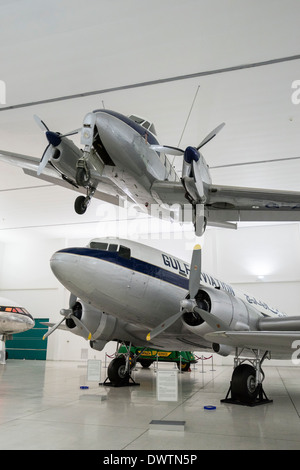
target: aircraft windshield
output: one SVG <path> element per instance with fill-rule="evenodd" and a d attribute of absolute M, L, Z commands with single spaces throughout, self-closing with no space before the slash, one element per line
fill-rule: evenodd
<path fill-rule="evenodd" d="M 100 242 L 93 241 L 91 242 L 90 243 L 90 248 L 105 251 L 114 252 L 118 252 L 120 256 L 124 257 L 122 258 L 130 259 L 131 255 L 131 251 L 128 247 L 122 246 L 124 245 L 111 244 Z"/>
<path fill-rule="evenodd" d="M 156 132 L 154 124 L 146 120 L 135 115 L 130 115 L 129 118 L 151 132 L 152 134 L 157 135 Z"/>

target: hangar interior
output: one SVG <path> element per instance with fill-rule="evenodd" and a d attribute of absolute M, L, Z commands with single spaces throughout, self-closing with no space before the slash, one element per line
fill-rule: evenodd
<path fill-rule="evenodd" d="M 167 145 L 195 145 L 221 122 L 227 123 L 222 131 L 204 150 L 214 183 L 299 191 L 300 105 L 297 101 L 293 84 L 299 79 L 299 2 L 272 0 L 240 2 L 236 0 L 188 1 L 172 0 L 143 2 L 55 0 L 46 8 L 38 0 L 0 1 L 1 18 L 5 19 L 0 32 L 1 67 L 0 78 L 6 85 L 5 99 L 0 106 L 0 149 L 41 158 L 46 146 L 45 137 L 34 121 L 33 114 L 39 115 L 51 129 L 64 132 L 80 127 L 86 112 L 103 107 L 129 115 L 137 114 L 154 122 L 160 142 Z M 142 386 L 130 389 L 104 390 L 92 385 L 86 394 L 78 388 L 84 378 L 87 359 L 99 359 L 103 363 L 115 352 L 115 344 L 109 344 L 100 352 L 90 349 L 86 340 L 58 329 L 47 341 L 46 361 L 8 360 L 5 366 L 0 365 L 0 394 L 3 408 L 0 420 L 0 449 L 160 449 L 163 445 L 175 449 L 300 449 L 300 389 L 299 368 L 289 361 L 271 361 L 267 366 L 266 388 L 274 400 L 273 404 L 253 409 L 219 405 L 229 385 L 233 358 L 214 356 L 215 372 L 205 363 L 206 374 L 201 374 L 201 360 L 190 373 L 180 375 L 180 399 L 176 404 L 157 402 L 155 394 L 155 371 L 136 371 Z M 189 261 L 196 239 L 192 228 L 162 223 L 143 216 L 120 218 L 118 211 L 109 204 L 93 199 L 86 213 L 80 216 L 73 211 L 75 192 L 26 175 L 19 168 L 0 162 L 0 295 L 20 302 L 38 319 L 59 320 L 59 310 L 68 305 L 69 294 L 53 275 L 48 261 L 55 251 L 65 247 L 84 246 L 93 238 L 112 236 L 135 239 Z M 210 227 L 200 241 L 203 247 L 203 269 L 239 289 L 248 292 L 290 315 L 300 315 L 300 225 L 296 222 L 286 223 L 240 223 L 237 231 Z M 186 421 L 185 432 L 150 431 L 149 421 L 166 418 Z M 215 415 L 203 412 L 204 404 L 217 404 Z M 182 163 L 178 156 L 172 163 L 180 175 Z"/>

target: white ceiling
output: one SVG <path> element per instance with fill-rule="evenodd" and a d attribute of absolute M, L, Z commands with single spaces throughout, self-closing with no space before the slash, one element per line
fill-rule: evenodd
<path fill-rule="evenodd" d="M 52 130 L 63 132 L 80 127 L 85 113 L 103 106 L 128 115 L 134 113 L 154 121 L 161 144 L 178 145 L 195 95 L 200 87 L 181 142 L 181 147 L 198 144 L 206 134 L 223 121 L 227 123 L 222 132 L 202 151 L 211 166 L 300 156 L 300 106 L 292 103 L 292 82 L 300 79 L 300 60 L 286 60 L 262 66 L 238 68 L 244 65 L 291 57 L 300 54 L 300 2 L 295 0 L 108 0 L 0 0 L 0 79 L 6 83 L 6 104 L 0 105 L 0 149 L 41 157 L 46 144 L 45 137 L 34 121 L 33 114 L 38 114 Z M 94 200 L 84 216 L 77 216 L 72 208 L 76 193 L 49 185 L 24 175 L 22 170 L 0 163 L 0 240 L 11 239 L 15 233 L 56 236 L 101 236 L 100 216 L 104 211 L 109 218 L 111 207 Z M 300 190 L 300 159 L 285 162 L 212 169 L 213 182 L 223 184 Z M 98 91 L 102 93 L 46 103 L 34 104 L 39 101 Z M 194 78 L 162 81 L 195 73 Z M 205 74 L 226 68 L 235 70 Z M 181 168 L 180 158 L 176 157 L 175 166 Z M 132 85 L 146 83 L 157 83 L 137 87 Z M 30 106 L 18 107 L 27 103 L 34 103 Z"/>

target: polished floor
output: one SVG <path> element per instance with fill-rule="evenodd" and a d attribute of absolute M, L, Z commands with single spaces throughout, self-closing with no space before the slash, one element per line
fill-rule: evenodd
<path fill-rule="evenodd" d="M 231 366 L 212 366 L 208 364 L 203 367 L 199 363 L 188 372 L 178 374 L 178 400 L 174 402 L 158 401 L 156 391 L 156 372 L 153 368 L 143 369 L 138 365 L 133 377 L 141 386 L 118 388 L 100 386 L 95 382 L 87 382 L 86 363 L 70 362 L 8 360 L 6 365 L 0 365 L 0 449 L 13 450 L 23 449 L 44 450 L 65 449 L 104 450 L 195 450 L 264 449 L 277 450 L 300 449 L 300 367 L 266 367 L 265 392 L 275 401 L 254 408 L 220 403 L 227 393 L 232 370 Z M 185 421 L 184 431 L 152 430 L 150 424 L 152 420 Z M 173 365 L 164 364 L 159 367 L 171 369 Z M 106 370 L 102 368 L 102 378 L 106 377 Z M 217 408 L 206 410 L 207 405 Z M 81 389 L 82 385 L 90 388 Z"/>

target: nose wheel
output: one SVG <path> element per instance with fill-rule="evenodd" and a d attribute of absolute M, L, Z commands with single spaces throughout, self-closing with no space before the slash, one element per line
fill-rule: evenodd
<path fill-rule="evenodd" d="M 127 350 L 126 354 L 119 355 L 112 360 L 109 365 L 107 371 L 107 378 L 102 385 L 109 385 L 115 387 L 121 387 L 133 385 L 141 385 L 135 382 L 131 376 L 131 370 L 135 367 L 137 357 L 132 354 L 130 350 L 131 346 L 131 342 L 128 348 L 126 345 Z"/>

